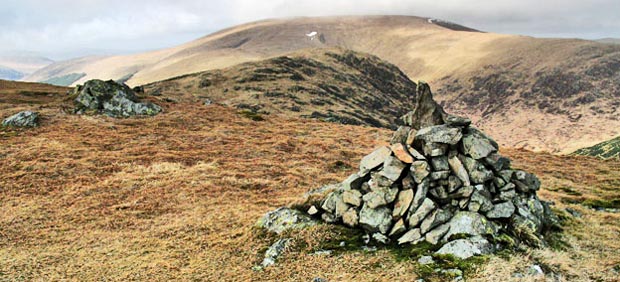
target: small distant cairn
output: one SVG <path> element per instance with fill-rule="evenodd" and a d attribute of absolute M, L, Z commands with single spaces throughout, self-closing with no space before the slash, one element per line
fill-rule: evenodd
<path fill-rule="evenodd" d="M 328 223 L 343 224 L 352 228 L 361 228 L 375 241 L 380 243 L 415 244 L 425 241 L 442 247 L 436 253 L 449 254 L 462 258 L 495 252 L 497 239 L 539 247 L 545 245 L 544 232 L 557 224 L 557 218 L 550 209 L 549 204 L 539 199 L 536 194 L 541 184 L 536 176 L 525 171 L 512 169 L 510 160 L 498 154 L 498 143 L 473 126 L 469 119 L 448 114 L 433 100 L 429 85 L 419 82 L 413 110 L 403 117 L 404 124 L 395 131 L 389 146 L 380 147 L 362 159 L 359 171 L 353 174 L 340 184 L 328 186 L 321 190 L 324 198 L 310 200 L 308 213 Z"/>

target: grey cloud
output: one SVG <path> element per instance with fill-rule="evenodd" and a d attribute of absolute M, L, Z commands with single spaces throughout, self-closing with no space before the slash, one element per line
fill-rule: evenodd
<path fill-rule="evenodd" d="M 13 50 L 31 50 L 50 55 L 63 56 L 85 55 L 84 50 L 100 50 L 135 51 L 159 48 L 179 44 L 234 24 L 275 17 L 377 14 L 398 14 L 434 17 L 448 20 L 485 31 L 551 37 L 574 37 L 585 38 L 620 37 L 620 1 L 612 0 L 579 1 L 573 0 L 558 1 L 526 0 L 493 1 L 489 0 L 468 1 L 406 0 L 265 0 L 261 1 L 245 0 L 223 0 L 205 1 L 169 0 L 4 0 L 0 12 L 0 51 Z"/>

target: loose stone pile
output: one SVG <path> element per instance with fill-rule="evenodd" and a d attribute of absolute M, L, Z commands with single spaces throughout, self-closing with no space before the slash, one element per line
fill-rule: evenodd
<path fill-rule="evenodd" d="M 308 213 L 330 223 L 341 223 L 350 227 L 363 228 L 375 241 L 386 244 L 393 240 L 400 244 L 416 244 L 423 241 L 443 245 L 437 253 L 450 254 L 462 258 L 494 252 L 493 238 L 502 234 L 513 240 L 536 246 L 544 245 L 543 231 L 558 221 L 546 202 L 539 200 L 536 194 L 541 184 L 536 176 L 525 171 L 512 169 L 510 160 L 498 154 L 498 143 L 472 125 L 470 119 L 449 115 L 434 100 L 427 84 L 419 83 L 413 111 L 403 117 L 405 125 L 398 128 L 391 139 L 390 146 L 380 147 L 362 159 L 359 172 L 353 174 L 340 184 L 330 187 L 331 192 L 321 201 L 309 208 Z"/>

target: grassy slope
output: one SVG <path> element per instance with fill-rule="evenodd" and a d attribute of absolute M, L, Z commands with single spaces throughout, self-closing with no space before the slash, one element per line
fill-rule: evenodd
<path fill-rule="evenodd" d="M 341 240 L 334 226 L 324 225 L 294 235 L 295 243 L 278 266 L 257 273 L 250 268 L 260 261 L 263 251 L 275 239 L 253 228 L 254 222 L 267 211 L 296 201 L 304 192 L 327 183 L 338 182 L 354 171 L 361 157 L 386 141 L 390 135 L 389 130 L 269 116 L 262 122 L 251 121 L 230 108 L 216 105 L 204 106 L 193 103 L 160 103 L 166 111 L 157 117 L 115 120 L 107 117 L 70 115 L 59 110 L 61 103 L 41 109 L 45 117 L 41 127 L 26 131 L 0 130 L 0 225 L 0 280 L 130 280 L 307 281 L 318 276 L 334 281 L 352 281 L 414 280 L 417 266 L 414 262 L 396 260 L 392 253 L 382 250 L 375 253 L 347 252 L 329 256 L 318 256 L 307 253 L 331 240 Z M 566 241 L 574 247 L 566 251 L 540 250 L 510 255 L 507 260 L 493 256 L 487 265 L 472 274 L 473 281 L 502 281 L 535 262 L 561 274 L 570 281 L 612 281 L 619 275 L 612 269 L 620 264 L 620 247 L 616 239 L 620 231 L 620 214 L 595 211 L 570 202 L 590 200 L 608 201 L 619 198 L 620 160 L 605 161 L 584 157 L 565 157 L 505 149 L 503 153 L 514 159 L 514 166 L 534 171 L 543 181 L 542 198 L 556 202 L 555 208 L 571 207 L 583 213 L 583 218 L 571 221 L 566 231 Z M 35 105 L 2 103 L 0 116 Z"/>
<path fill-rule="evenodd" d="M 591 147 L 583 148 L 576 151 L 572 154 L 580 155 L 598 157 L 605 159 L 614 158 L 620 158 L 620 136 L 610 140 L 597 144 Z"/>
<path fill-rule="evenodd" d="M 620 46 L 576 39 L 546 39 L 489 33 L 456 31 L 428 22 L 426 18 L 399 16 L 362 16 L 358 17 L 334 17 L 279 19 L 256 22 L 233 27 L 173 48 L 134 55 L 85 59 L 55 64 L 29 78 L 38 81 L 61 74 L 76 73 L 88 73 L 81 81 L 91 78 L 119 79 L 131 75 L 128 84 L 136 85 L 158 81 L 183 74 L 229 67 L 240 63 L 259 60 L 309 48 L 341 47 L 372 54 L 397 65 L 410 79 L 428 81 L 436 91 L 436 98 L 445 102 L 447 110 L 470 116 L 476 124 L 495 136 L 502 145 L 558 153 L 566 153 L 601 142 L 619 134 L 620 122 L 617 111 L 620 94 Z M 318 31 L 324 40 L 311 40 L 304 35 L 311 31 Z"/>
<path fill-rule="evenodd" d="M 363 124 L 378 127 L 393 127 L 396 120 L 410 110 L 412 98 L 416 91 L 416 85 L 396 67 L 371 55 L 334 48 L 308 51 L 256 62 L 242 64 L 225 69 L 194 74 L 146 85 L 145 92 L 160 95 L 182 101 L 200 101 L 208 99 L 215 103 L 221 103 L 258 112 L 276 113 L 297 117 L 308 117 L 348 124 Z"/>

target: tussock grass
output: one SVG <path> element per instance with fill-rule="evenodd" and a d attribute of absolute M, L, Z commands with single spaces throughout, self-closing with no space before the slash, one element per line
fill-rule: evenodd
<path fill-rule="evenodd" d="M 294 242 L 276 266 L 257 272 L 251 268 L 261 260 L 265 248 L 277 238 L 256 229 L 254 224 L 266 211 L 298 201 L 304 192 L 329 183 L 339 182 L 355 170 L 361 157 L 390 138 L 387 130 L 273 116 L 261 122 L 254 122 L 223 106 L 161 103 L 167 110 L 156 117 L 115 120 L 107 117 L 70 115 L 53 107 L 41 109 L 46 118 L 41 127 L 7 134 L 7 129 L 0 129 L 0 270 L 0 280 L 50 281 L 57 280 L 91 281 L 96 280 L 127 281 L 133 280 L 272 281 L 308 281 L 315 277 L 338 281 L 413 281 L 422 271 L 415 261 L 398 259 L 389 248 L 371 252 L 337 249 L 347 232 L 340 227 L 324 224 L 288 235 Z M 579 203 L 587 199 L 606 201 L 619 198 L 620 190 L 616 189 L 620 162 L 581 157 L 564 157 L 517 150 L 504 150 L 516 166 L 537 173 L 543 181 L 541 197 L 555 202 L 558 210 L 570 207 L 584 214 L 565 228 L 564 238 L 571 247 L 566 250 L 545 249 L 490 257 L 486 263 L 468 273 L 469 280 L 502 281 L 533 263 L 542 264 L 571 281 L 613 281 L 618 276 L 614 269 L 620 263 L 618 237 L 620 233 L 620 214 L 595 211 Z M 337 250 L 331 255 L 315 255 L 313 251 L 331 248 Z M 581 195 L 568 194 L 556 187 L 570 187 Z M 5 105 L 0 111 L 3 116 L 16 109 Z"/>

